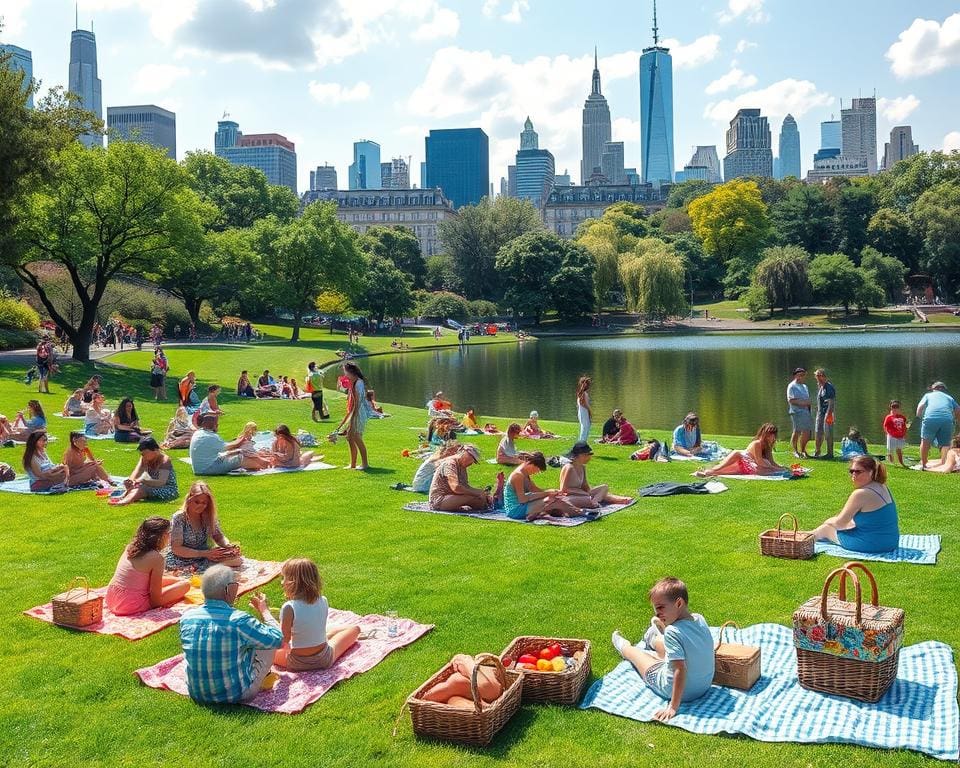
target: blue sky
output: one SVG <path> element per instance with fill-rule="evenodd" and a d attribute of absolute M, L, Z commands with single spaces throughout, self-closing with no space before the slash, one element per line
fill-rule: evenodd
<path fill-rule="evenodd" d="M 652 0 L 628 3 L 524 0 L 80 0 L 80 25 L 96 32 L 104 106 L 152 103 L 177 111 L 179 157 L 195 148 L 211 149 L 217 120 L 227 111 L 247 133 L 281 132 L 297 144 L 300 190 L 307 188 L 309 168 L 328 161 L 336 165 L 343 188 L 354 141 L 368 137 L 381 143 L 383 159 L 412 156 L 412 179 L 416 184 L 429 128 L 482 126 L 491 137 L 491 180 L 497 182 L 516 151 L 524 118 L 529 114 L 544 146 L 555 153 L 558 172 L 569 167 L 575 181 L 580 159 L 580 113 L 589 90 L 594 44 L 599 47 L 601 75 L 614 122 L 614 139 L 625 141 L 626 166 L 639 166 L 638 55 L 651 41 Z M 783 115 L 791 111 L 800 126 L 804 171 L 819 145 L 819 122 L 839 114 L 840 101 L 875 93 L 881 99 L 878 120 L 879 155 L 892 125 L 911 124 L 921 149 L 960 148 L 960 14 L 955 0 L 805 0 L 660 0 L 659 30 L 674 54 L 675 162 L 681 168 L 697 144 L 717 144 L 722 157 L 725 126 L 739 107 L 760 107 L 770 118 L 775 147 Z M 66 82 L 74 6 L 69 0 L 0 0 L 6 27 L 1 40 L 33 50 L 35 75 L 45 87 Z"/>

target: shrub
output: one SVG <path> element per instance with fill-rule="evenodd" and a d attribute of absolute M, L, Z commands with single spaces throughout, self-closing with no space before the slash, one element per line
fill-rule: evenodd
<path fill-rule="evenodd" d="M 39 328 L 40 316 L 26 301 L 5 295 L 0 295 L 0 327 L 20 331 L 34 331 Z"/>
<path fill-rule="evenodd" d="M 475 319 L 489 319 L 499 314 L 499 309 L 495 303 L 487 300 L 480 299 L 474 301 L 468 302 L 468 307 L 469 317 Z"/>
<path fill-rule="evenodd" d="M 457 320 L 466 320 L 469 314 L 469 306 L 467 300 L 459 295 L 444 291 L 437 291 L 429 294 L 425 302 L 419 306 L 419 314 L 422 316 L 440 318 L 449 318 Z"/>

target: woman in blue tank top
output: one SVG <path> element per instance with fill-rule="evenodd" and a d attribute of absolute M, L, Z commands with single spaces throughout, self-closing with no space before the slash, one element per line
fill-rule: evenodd
<path fill-rule="evenodd" d="M 851 461 L 849 471 L 854 489 L 840 513 L 826 521 L 813 532 L 816 538 L 838 544 L 848 550 L 869 553 L 886 552 L 897 548 L 899 541 L 899 531 L 896 505 L 886 484 L 886 467 L 870 456 L 858 456 Z"/>

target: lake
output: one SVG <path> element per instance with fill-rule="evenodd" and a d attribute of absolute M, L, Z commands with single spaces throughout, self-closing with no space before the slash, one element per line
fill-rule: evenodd
<path fill-rule="evenodd" d="M 816 393 L 815 368 L 824 366 L 837 389 L 837 440 L 856 424 L 871 442 L 883 442 L 882 422 L 890 399 L 902 399 L 904 412 L 911 416 L 920 397 L 934 380 L 942 379 L 955 396 L 960 396 L 960 334 L 953 332 L 873 332 L 803 332 L 772 334 L 701 334 L 529 341 L 512 345 L 470 344 L 461 349 L 434 350 L 368 358 L 360 362 L 380 400 L 422 406 L 434 392 L 441 389 L 459 412 L 473 406 L 478 416 L 523 417 L 536 408 L 543 419 L 575 421 L 575 381 L 584 372 L 593 378 L 592 398 L 595 423 L 604 421 L 617 406 L 639 428 L 673 429 L 690 409 L 700 413 L 704 434 L 752 435 L 760 423 L 769 420 L 781 426 L 781 436 L 790 439 L 785 393 L 793 368 L 806 367 L 812 397 Z M 910 431 L 911 444 L 919 440 L 919 422 Z"/>

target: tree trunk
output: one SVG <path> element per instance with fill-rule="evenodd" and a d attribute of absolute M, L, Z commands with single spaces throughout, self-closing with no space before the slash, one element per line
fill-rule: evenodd
<path fill-rule="evenodd" d="M 196 296 L 184 296 L 183 301 L 185 307 L 191 320 L 195 327 L 199 327 L 200 321 L 199 313 L 202 305 L 203 299 Z"/>
<path fill-rule="evenodd" d="M 294 323 L 291 336 L 290 343 L 294 343 L 298 342 L 300 333 L 300 328 L 302 317 L 300 312 L 294 314 Z"/>

